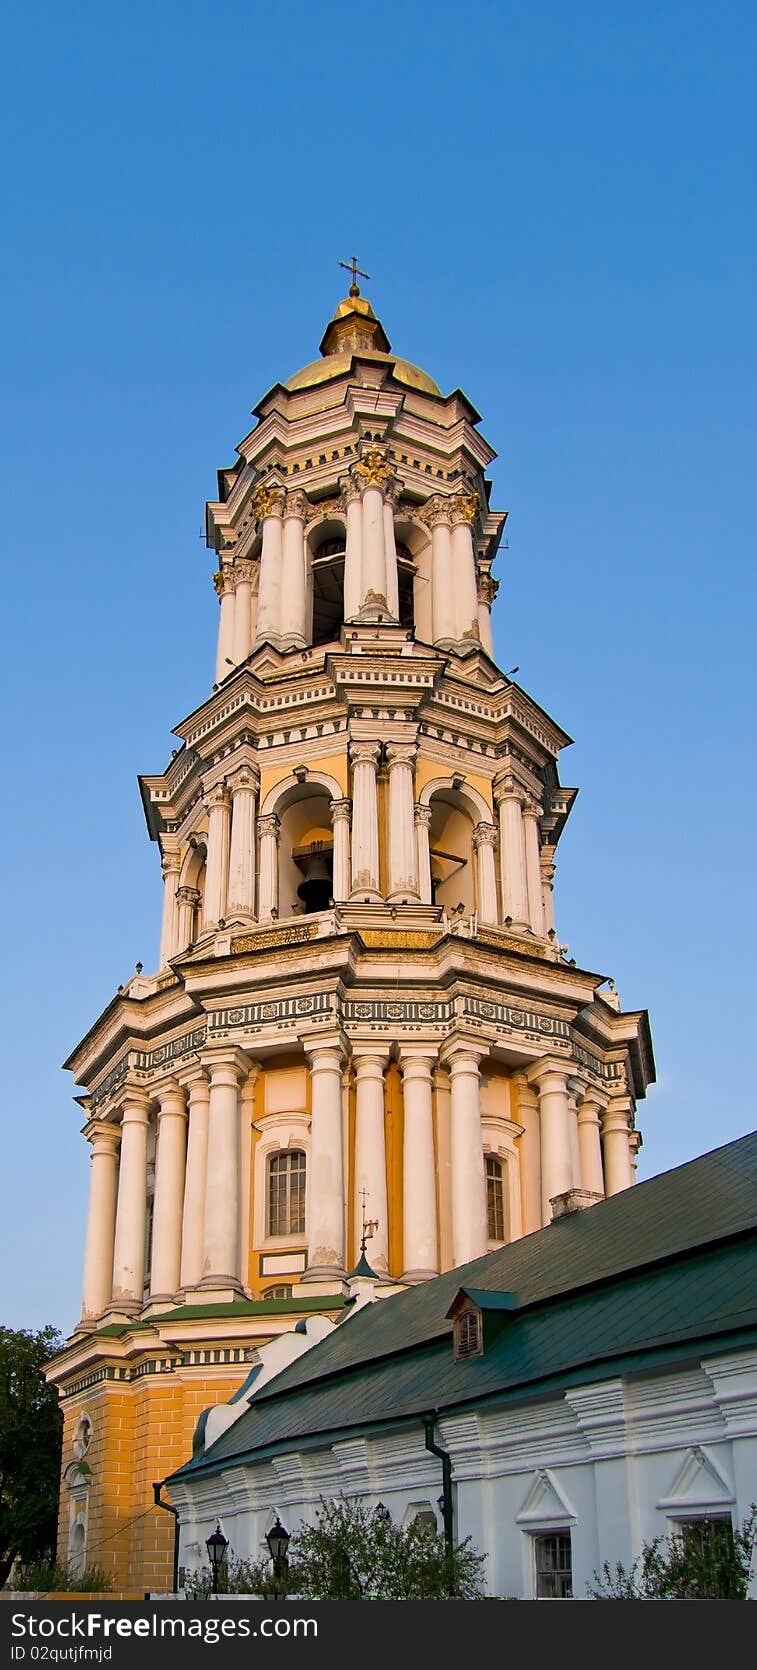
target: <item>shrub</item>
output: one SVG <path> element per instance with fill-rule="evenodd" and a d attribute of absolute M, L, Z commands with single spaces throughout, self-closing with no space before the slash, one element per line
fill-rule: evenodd
<path fill-rule="evenodd" d="M 596 1573 L 587 1593 L 591 1599 L 716 1599 L 743 1600 L 747 1598 L 753 1550 L 757 1541 L 757 1505 L 752 1504 L 749 1515 L 740 1528 L 734 1530 L 727 1521 L 707 1518 L 680 1527 L 667 1537 L 659 1537 L 644 1544 L 640 1555 L 628 1570 L 619 1562 L 613 1567 L 605 1561 L 601 1573 Z"/>

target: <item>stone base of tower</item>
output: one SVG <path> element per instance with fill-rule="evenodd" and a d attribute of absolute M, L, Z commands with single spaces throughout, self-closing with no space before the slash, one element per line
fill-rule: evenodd
<path fill-rule="evenodd" d="M 107 1324 L 96 1332 L 76 1333 L 52 1366 L 48 1376 L 58 1387 L 64 1419 L 58 1557 L 63 1564 L 102 1566 L 117 1594 L 169 1593 L 173 1586 L 174 1518 L 155 1505 L 153 1486 L 191 1457 L 194 1433 L 203 1410 L 232 1398 L 249 1374 L 259 1347 L 315 1311 L 337 1318 L 345 1302 L 341 1296 L 273 1303 L 266 1314 L 249 1315 L 251 1307 L 232 1307 L 248 1314 L 216 1316 L 199 1306 L 187 1306 L 180 1321 L 142 1318 L 138 1324 Z M 207 1564 L 206 1550 L 197 1549 L 196 1566 Z"/>

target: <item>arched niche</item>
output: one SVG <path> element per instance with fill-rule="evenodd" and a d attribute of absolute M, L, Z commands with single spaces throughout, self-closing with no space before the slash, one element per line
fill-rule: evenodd
<path fill-rule="evenodd" d="M 491 822 L 491 810 L 481 794 L 457 776 L 432 780 L 426 784 L 421 794 L 420 804 L 431 807 L 429 834 L 433 903 L 444 906 L 450 915 L 463 905 L 462 915 L 469 915 L 476 909 L 477 889 L 473 833 L 476 822 Z"/>
<path fill-rule="evenodd" d="M 413 628 L 416 638 L 425 643 L 432 643 L 431 566 L 431 543 L 427 529 L 404 514 L 400 514 L 395 520 L 395 536 L 398 564 L 398 587 L 400 606 L 400 624 Z"/>
<path fill-rule="evenodd" d="M 310 525 L 307 535 L 307 582 L 308 586 L 306 624 L 306 635 L 313 645 L 333 642 L 339 638 L 344 619 L 344 578 L 346 543 L 346 524 L 342 518 L 329 517 Z"/>
<path fill-rule="evenodd" d="M 328 908 L 333 893 L 333 846 L 332 801 L 342 797 L 343 792 L 337 780 L 328 774 L 309 770 L 305 776 L 288 778 L 271 790 L 261 805 L 261 816 L 275 815 L 279 821 L 279 840 L 278 913 L 282 918 Z M 320 884 L 309 894 L 297 890 L 314 881 Z"/>
<path fill-rule="evenodd" d="M 179 876 L 178 888 L 192 890 L 198 894 L 198 898 L 192 909 L 190 921 L 188 907 L 185 912 L 180 911 L 180 929 L 183 925 L 181 936 L 183 942 L 179 947 L 179 951 L 185 949 L 187 945 L 194 943 L 199 936 L 203 918 L 207 856 L 207 847 L 204 837 L 191 836 L 185 850 Z"/>

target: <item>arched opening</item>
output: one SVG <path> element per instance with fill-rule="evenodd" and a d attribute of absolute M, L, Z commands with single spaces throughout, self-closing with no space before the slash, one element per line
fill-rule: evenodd
<path fill-rule="evenodd" d="M 333 518 L 320 524 L 309 537 L 309 613 L 312 619 L 311 642 L 316 645 L 332 642 L 339 638 L 344 618 L 344 577 L 346 542 L 345 524 Z"/>
<path fill-rule="evenodd" d="M 416 567 L 407 544 L 399 542 L 396 545 L 398 585 L 398 615 L 400 625 L 408 629 L 414 629 L 414 587 Z"/>
<path fill-rule="evenodd" d="M 432 795 L 430 803 L 432 813 L 429 835 L 432 893 L 432 902 L 445 908 L 449 914 L 470 915 L 475 907 L 475 883 L 473 867 L 473 824 L 468 812 L 462 808 L 453 790 L 440 790 Z"/>
<path fill-rule="evenodd" d="M 490 1153 L 485 1156 L 485 1168 L 487 1199 L 487 1230 L 488 1240 L 501 1243 L 509 1240 L 507 1180 L 502 1160 L 496 1155 Z"/>
<path fill-rule="evenodd" d="M 68 1561 L 72 1576 L 79 1578 L 83 1575 L 86 1565 L 86 1527 L 84 1521 L 81 1517 L 77 1517 L 70 1526 L 67 1551 Z"/>
<path fill-rule="evenodd" d="M 415 637 L 422 642 L 432 643 L 431 582 L 431 543 L 427 531 L 413 522 L 399 518 L 395 524 L 397 556 L 400 622 L 405 626 L 414 629 Z"/>
<path fill-rule="evenodd" d="M 321 788 L 303 786 L 303 793 L 280 812 L 279 877 L 279 916 L 286 917 L 291 915 L 312 914 L 329 908 L 333 898 L 333 841 L 330 796 Z"/>

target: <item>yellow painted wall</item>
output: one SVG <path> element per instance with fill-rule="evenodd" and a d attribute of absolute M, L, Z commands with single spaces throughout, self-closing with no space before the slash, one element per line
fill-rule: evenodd
<path fill-rule="evenodd" d="M 319 756 L 313 758 L 312 763 L 314 769 L 334 777 L 340 785 L 344 798 L 349 794 L 347 744 L 345 739 L 344 749 L 341 753 L 323 757 Z M 273 788 L 292 774 L 293 764 L 291 759 L 288 763 L 282 763 L 265 767 L 261 772 L 259 800 L 261 804 Z M 302 752 L 301 758 L 307 763 L 307 753 L 308 743 L 300 744 Z"/>
<path fill-rule="evenodd" d="M 415 775 L 415 788 L 416 800 L 419 800 L 423 789 L 428 782 L 440 777 L 450 776 L 454 771 L 461 769 L 451 762 L 447 768 L 439 759 L 432 759 L 422 756 L 416 760 Z M 492 809 L 493 803 L 491 778 L 472 773 L 466 766 L 464 772 L 466 785 L 478 791 L 485 800 L 488 806 Z"/>

